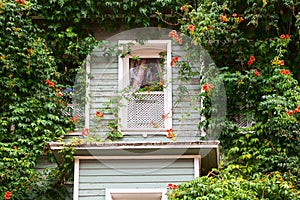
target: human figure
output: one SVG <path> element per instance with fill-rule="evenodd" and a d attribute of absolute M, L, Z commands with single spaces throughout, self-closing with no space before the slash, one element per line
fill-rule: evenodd
<path fill-rule="evenodd" d="M 140 63 L 137 67 L 136 72 L 136 77 L 133 82 L 133 87 L 135 91 L 139 89 L 141 86 L 144 79 L 145 72 L 146 66 L 145 68 L 146 60 L 147 59 L 142 59 Z"/>
<path fill-rule="evenodd" d="M 136 74 L 135 61 L 134 60 L 130 60 L 129 71 L 130 69 L 130 85 L 133 86 L 134 81 L 136 78 Z"/>
<path fill-rule="evenodd" d="M 153 76 L 152 73 L 151 69 L 152 71 L 152 66 L 151 65 L 147 68 L 146 75 L 146 79 L 145 84 L 149 84 L 150 81 L 150 84 L 153 80 Z"/>

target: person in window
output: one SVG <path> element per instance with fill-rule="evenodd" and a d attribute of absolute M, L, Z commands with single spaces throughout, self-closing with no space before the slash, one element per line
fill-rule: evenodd
<path fill-rule="evenodd" d="M 146 64 L 146 59 L 142 59 L 136 69 L 136 75 L 133 81 L 133 84 L 132 84 L 134 91 L 138 90 L 141 86 L 144 80 L 145 72 L 147 68 L 145 64 Z"/>
<path fill-rule="evenodd" d="M 153 71 L 152 66 L 153 65 L 149 65 L 147 68 L 146 74 L 146 78 L 145 83 L 147 85 L 152 83 L 153 81 L 152 69 Z"/>
<path fill-rule="evenodd" d="M 130 60 L 129 68 L 130 72 L 130 86 L 133 86 L 134 81 L 136 78 L 136 74 L 135 61 L 134 60 Z"/>

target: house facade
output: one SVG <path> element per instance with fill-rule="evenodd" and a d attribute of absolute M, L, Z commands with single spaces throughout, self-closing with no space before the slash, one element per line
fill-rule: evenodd
<path fill-rule="evenodd" d="M 168 184 L 179 184 L 207 174 L 212 168 L 217 168 L 219 163 L 219 142 L 217 138 L 203 139 L 206 133 L 197 127 L 202 119 L 199 113 L 201 102 L 199 95 L 201 91 L 200 81 L 202 74 L 201 70 L 204 63 L 200 54 L 189 60 L 185 60 L 195 49 L 185 46 L 187 39 L 174 32 L 170 35 L 170 30 L 154 28 L 143 28 L 123 32 L 109 38 L 97 48 L 95 48 L 87 58 L 85 65 L 84 86 L 84 93 L 80 93 L 84 103 L 77 103 L 82 106 L 79 130 L 66 135 L 64 140 L 71 141 L 71 137 L 79 138 L 80 142 L 72 147 L 76 150 L 74 157 L 74 174 L 73 199 L 130 200 L 139 199 L 154 200 L 167 199 L 166 193 Z M 49 145 L 59 164 L 61 160 L 59 151 L 65 147 L 65 143 L 52 141 Z M 189 65 L 190 69 L 185 69 L 185 64 Z M 188 73 L 193 71 L 193 75 Z"/>

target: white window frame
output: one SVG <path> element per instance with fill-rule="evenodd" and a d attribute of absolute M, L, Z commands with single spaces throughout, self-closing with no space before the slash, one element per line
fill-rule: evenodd
<path fill-rule="evenodd" d="M 167 190 L 165 189 L 106 189 L 106 191 L 105 200 L 114 200 L 113 195 L 116 194 L 122 195 L 126 195 L 135 194 L 133 195 L 140 194 L 142 198 L 145 195 L 152 195 L 156 194 L 161 195 L 161 200 L 168 200 L 167 194 L 166 196 Z"/>
<path fill-rule="evenodd" d="M 158 134 L 167 135 L 167 130 L 172 128 L 172 84 L 171 77 L 172 79 L 171 60 L 171 40 L 150 40 L 144 41 L 143 45 L 142 45 L 135 41 L 131 40 L 119 40 L 118 43 L 120 45 L 129 44 L 127 43 L 135 44 L 129 48 L 131 48 L 131 54 L 124 57 L 119 56 L 118 61 L 118 88 L 120 92 L 129 85 L 129 59 L 133 56 L 138 56 L 141 58 L 159 58 L 159 53 L 163 51 L 167 53 L 166 58 L 166 72 L 163 77 L 167 85 L 164 89 L 164 113 L 168 115 L 164 121 L 164 128 L 137 128 L 135 129 L 131 128 L 127 128 L 127 111 L 126 100 L 123 98 L 121 101 L 122 106 L 120 108 L 118 117 L 119 117 L 121 126 L 119 131 L 126 135 L 132 135 L 141 134 L 142 131 L 143 136 L 147 136 L 147 134 Z M 155 93 L 154 91 L 150 93 Z"/>

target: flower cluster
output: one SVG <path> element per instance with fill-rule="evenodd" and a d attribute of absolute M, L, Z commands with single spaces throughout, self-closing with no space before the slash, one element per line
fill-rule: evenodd
<path fill-rule="evenodd" d="M 260 74 L 258 70 L 256 69 L 255 68 L 253 72 L 255 76 L 260 76 Z"/>
<path fill-rule="evenodd" d="M 289 34 L 283 35 L 285 34 L 281 34 L 280 37 L 282 39 L 290 39 L 290 35 Z"/>
<path fill-rule="evenodd" d="M 12 194 L 11 193 L 10 191 L 6 191 L 3 198 L 6 200 L 9 200 L 10 199 Z"/>
<path fill-rule="evenodd" d="M 290 70 L 281 69 L 280 72 L 280 74 L 287 75 L 291 74 L 290 73 Z"/>
<path fill-rule="evenodd" d="M 192 34 L 194 31 L 194 25 L 189 25 L 187 29 L 188 29 L 190 34 Z"/>
<path fill-rule="evenodd" d="M 225 15 L 220 15 L 220 18 L 223 23 L 227 23 L 229 20 L 229 18 Z"/>
<path fill-rule="evenodd" d="M 253 56 L 252 54 L 247 62 L 248 65 L 251 66 L 255 60 L 254 54 Z"/>
<path fill-rule="evenodd" d="M 244 20 L 243 17 L 238 17 L 236 13 L 233 13 L 232 15 L 234 18 L 234 22 L 238 24 L 239 23 L 243 21 Z"/>
<path fill-rule="evenodd" d="M 183 7 L 182 5 L 180 9 L 185 12 L 187 12 L 188 11 L 185 5 L 183 5 Z"/>
<path fill-rule="evenodd" d="M 232 16 L 234 18 L 234 22 L 237 24 L 238 24 L 243 21 L 244 21 L 244 18 L 242 17 L 238 17 L 237 13 L 233 13 Z M 225 23 L 229 22 L 230 18 L 225 14 L 226 15 L 220 15 L 220 20 L 224 23 Z"/>
<path fill-rule="evenodd" d="M 19 4 L 24 4 L 25 2 L 25 0 L 15 0 L 15 2 L 17 2 Z"/>
<path fill-rule="evenodd" d="M 176 63 L 178 62 L 179 58 L 180 57 L 176 56 L 172 58 L 170 65 L 172 66 Z"/>
<path fill-rule="evenodd" d="M 182 44 L 182 38 L 179 38 L 179 37 L 176 30 L 171 30 L 173 31 L 169 32 L 168 36 L 172 38 L 172 39 L 180 44 Z"/>
<path fill-rule="evenodd" d="M 104 117 L 104 113 L 99 112 L 101 111 L 96 111 L 96 117 L 100 117 L 103 118 Z"/>
<path fill-rule="evenodd" d="M 292 114 L 299 113 L 300 111 L 300 105 L 298 106 L 296 106 L 298 107 L 293 110 L 290 110 L 286 111 L 286 114 L 290 116 Z"/>
<path fill-rule="evenodd" d="M 170 189 L 177 189 L 179 187 L 175 184 L 169 183 L 167 187 Z"/>
<path fill-rule="evenodd" d="M 167 132 L 167 136 L 165 137 L 172 139 L 174 138 L 174 134 L 173 129 L 168 129 Z"/>
<path fill-rule="evenodd" d="M 70 121 L 74 124 L 78 121 L 79 117 L 77 115 L 71 118 L 70 117 Z"/>
<path fill-rule="evenodd" d="M 284 66 L 285 65 L 284 60 L 280 60 L 277 58 L 276 58 L 272 61 L 272 65 L 279 65 Z"/>
<path fill-rule="evenodd" d="M 54 83 L 53 82 L 48 80 L 47 78 L 45 83 L 50 87 L 54 87 Z"/>
<path fill-rule="evenodd" d="M 202 87 L 202 90 L 207 91 L 214 88 L 214 85 L 209 83 L 205 83 Z"/>

